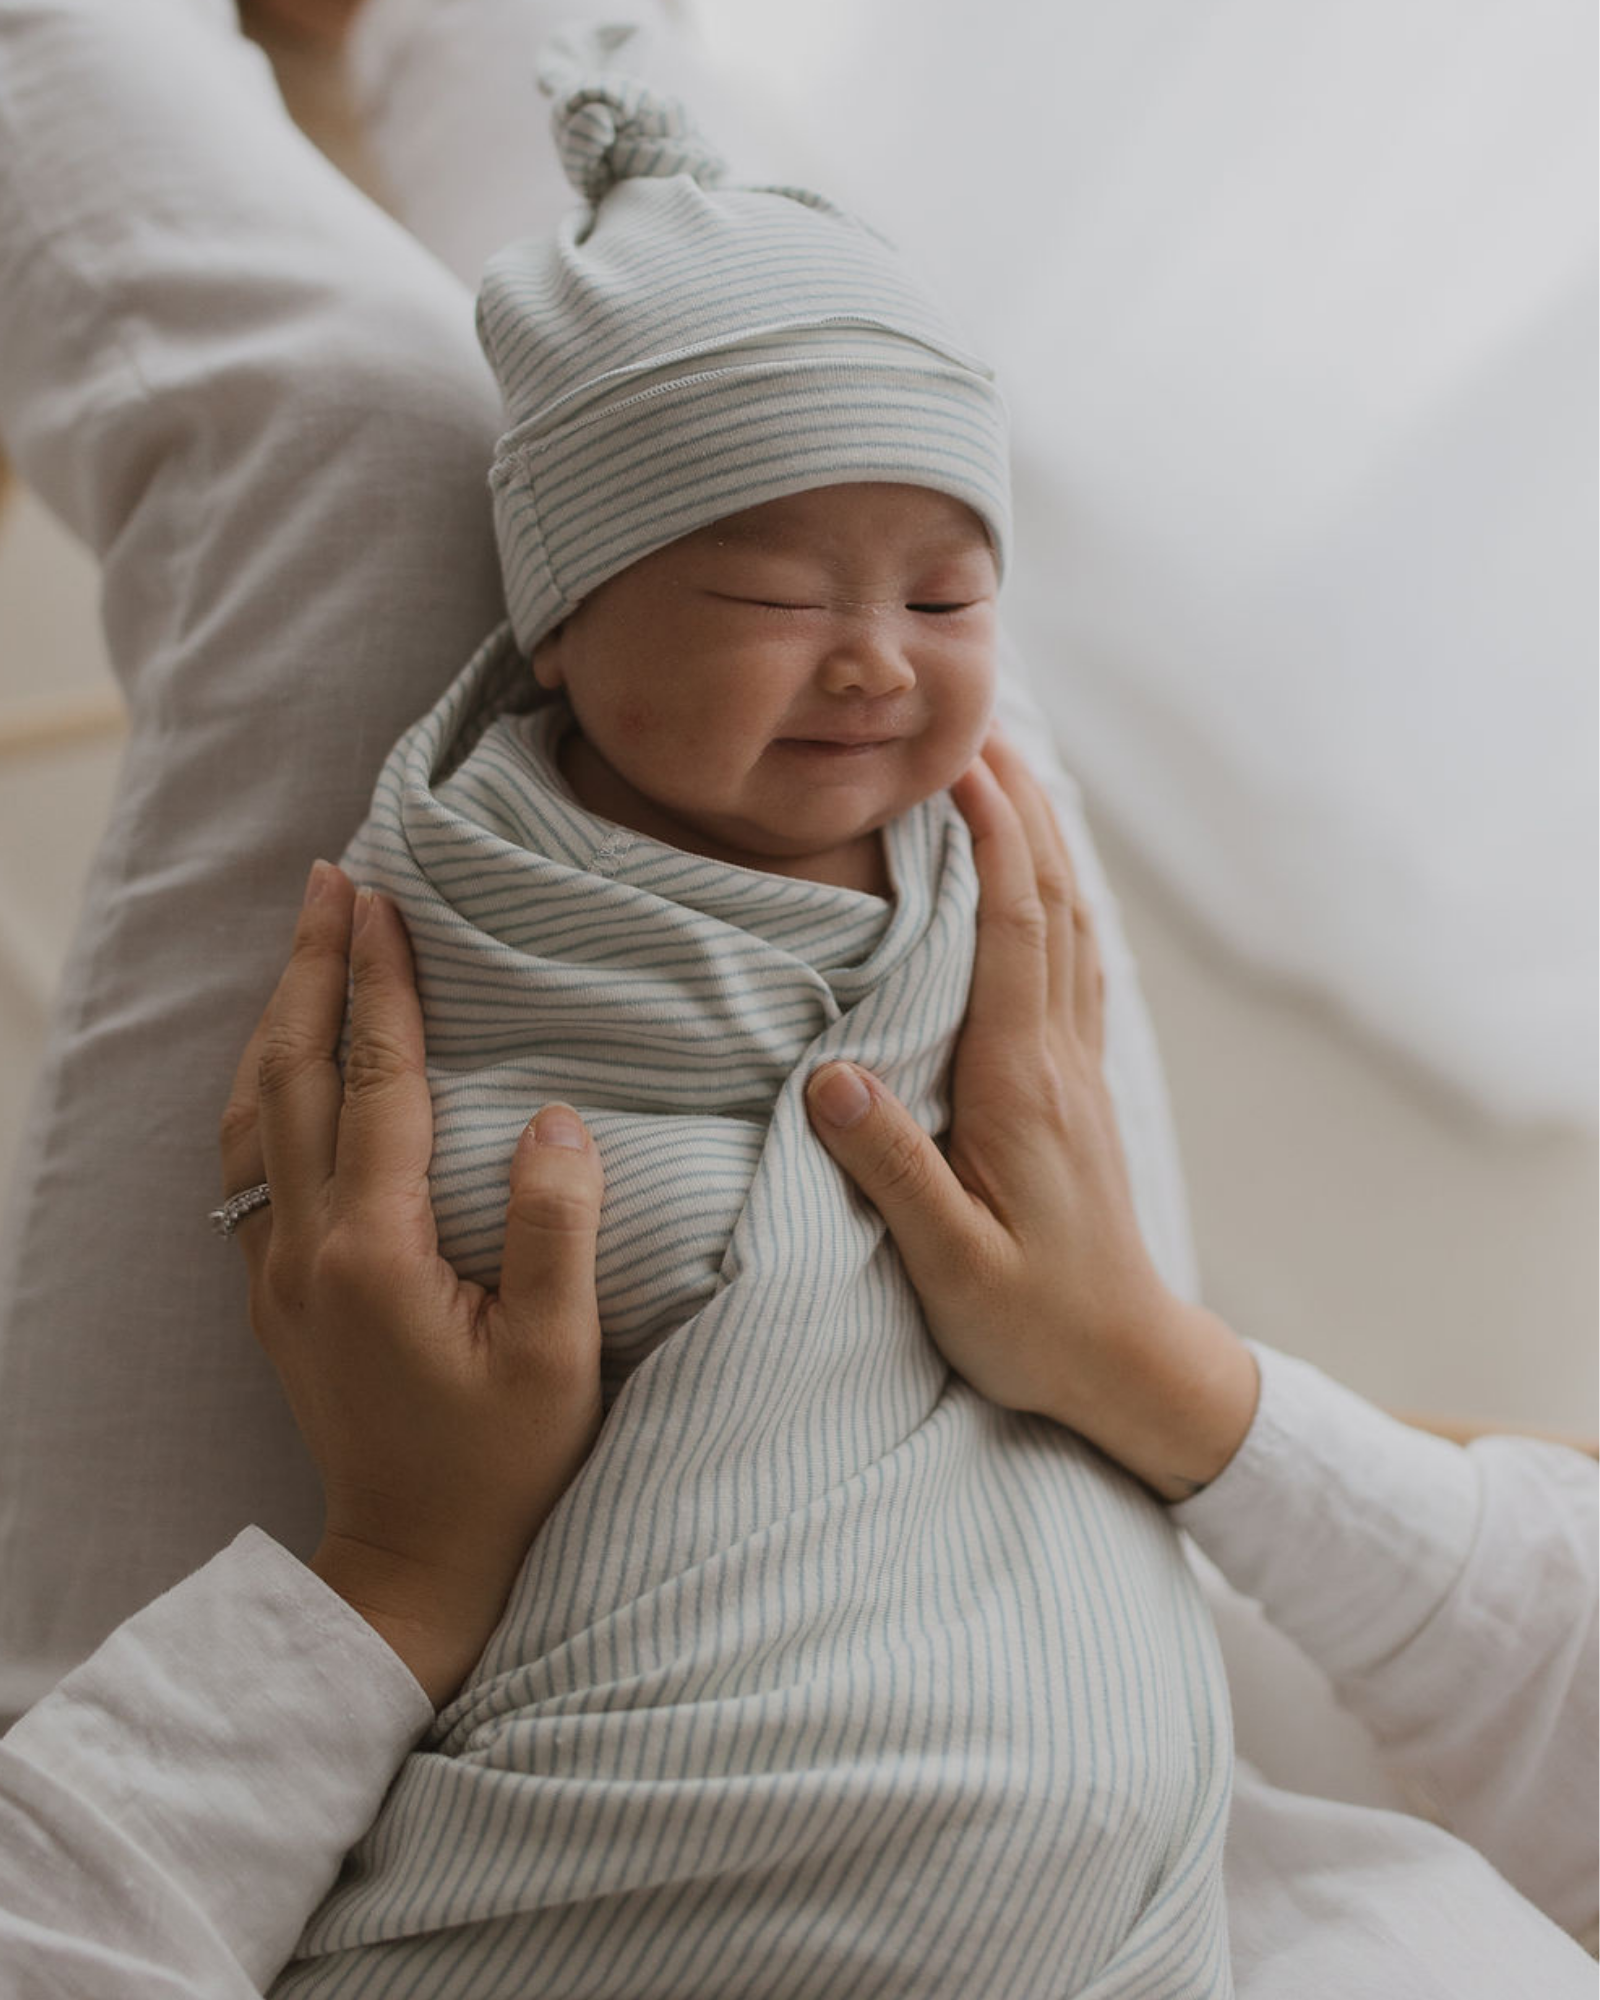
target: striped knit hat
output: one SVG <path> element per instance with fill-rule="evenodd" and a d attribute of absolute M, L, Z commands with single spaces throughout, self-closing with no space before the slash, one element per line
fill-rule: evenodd
<path fill-rule="evenodd" d="M 602 581 L 669 542 L 746 507 L 820 485 L 867 480 L 912 484 L 954 495 L 984 519 L 1002 570 L 1011 528 L 1005 414 L 990 371 L 955 344 L 944 318 L 884 239 L 819 196 L 797 189 L 734 187 L 680 104 L 602 66 L 630 30 L 604 29 L 558 38 L 539 60 L 563 169 L 588 204 L 565 219 L 555 237 L 518 241 L 490 260 L 478 299 L 478 333 L 503 390 L 510 426 L 499 444 L 490 480 L 509 611 L 525 654 Z"/>

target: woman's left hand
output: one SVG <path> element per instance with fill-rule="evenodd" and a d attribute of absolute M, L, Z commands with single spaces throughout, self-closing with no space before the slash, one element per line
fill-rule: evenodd
<path fill-rule="evenodd" d="M 952 791 L 971 831 L 981 893 L 972 993 L 952 1072 L 952 1118 L 947 1158 L 877 1079 L 847 1063 L 824 1066 L 807 1089 L 813 1125 L 829 1150 L 883 1215 L 921 1299 L 933 1339 L 953 1368 L 996 1404 L 1046 1415 L 1079 1432 L 1169 1500 L 1191 1494 L 1223 1468 L 1250 1427 L 1258 1389 L 1254 1357 L 1219 1318 L 1172 1295 L 1155 1270 L 1137 1225 L 1113 1107 L 1103 1072 L 1103 981 L 1094 936 L 1050 802 L 1018 754 L 996 735 Z"/>
<path fill-rule="evenodd" d="M 529 1543 L 591 1449 L 601 1416 L 595 1258 L 603 1179 L 594 1140 L 570 1108 L 548 1105 L 525 1130 L 514 1152 L 499 1293 L 462 1280 L 440 1254 L 428 1180 L 433 1131 L 420 1011 L 405 928 L 395 908 L 320 862 L 309 883 L 288 967 L 239 1067 L 221 1134 L 226 1187 L 271 1183 L 272 1201 L 237 1226 L 249 1271 L 251 1323 L 275 1367 L 326 1490 L 326 1529 L 311 1566 L 393 1646 L 437 1704 L 454 1691 L 491 1635 Z M 352 994 L 349 1051 L 343 1078 L 336 1061 L 349 977 Z"/>

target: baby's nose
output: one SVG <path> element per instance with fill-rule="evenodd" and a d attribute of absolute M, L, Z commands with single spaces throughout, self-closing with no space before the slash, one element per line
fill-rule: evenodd
<path fill-rule="evenodd" d="M 830 693 L 857 693 L 873 697 L 907 691 L 916 685 L 916 673 L 908 658 L 894 620 L 867 617 L 855 621 L 832 638 L 821 668 L 821 682 Z"/>

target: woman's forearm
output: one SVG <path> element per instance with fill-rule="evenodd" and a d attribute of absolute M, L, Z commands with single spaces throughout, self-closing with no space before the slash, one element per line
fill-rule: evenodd
<path fill-rule="evenodd" d="M 1220 1479 L 1173 1515 L 1236 1589 L 1248 1596 L 1334 1681 L 1341 1703 L 1367 1725 L 1388 1764 L 1427 1796 L 1434 1810 L 1562 1928 L 1579 1934 L 1595 1923 L 1595 1726 L 1597 1566 L 1594 1465 L 1576 1451 L 1519 1438 L 1486 1438 L 1465 1450 L 1397 1422 L 1305 1362 L 1262 1348 L 1260 1410 L 1244 1447 Z"/>

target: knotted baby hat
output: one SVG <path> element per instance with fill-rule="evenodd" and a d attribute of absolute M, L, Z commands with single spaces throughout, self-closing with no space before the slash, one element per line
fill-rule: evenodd
<path fill-rule="evenodd" d="M 515 242 L 489 261 L 477 303 L 478 334 L 501 385 L 509 420 L 489 478 L 509 611 L 524 654 L 607 578 L 669 542 L 746 507 L 822 485 L 869 480 L 911 484 L 955 495 L 984 520 L 1003 571 L 1011 529 L 1005 412 L 990 370 L 959 346 L 941 313 L 884 238 L 818 195 L 796 188 L 735 186 L 679 102 L 604 66 L 632 30 L 607 28 L 564 34 L 545 47 L 538 66 L 564 171 L 586 202 L 550 237 Z"/>

